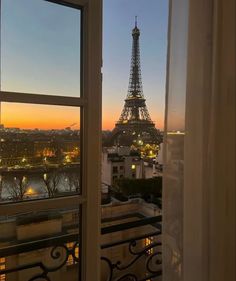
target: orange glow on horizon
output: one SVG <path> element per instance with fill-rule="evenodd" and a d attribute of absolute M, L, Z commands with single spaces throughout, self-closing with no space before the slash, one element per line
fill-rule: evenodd
<path fill-rule="evenodd" d="M 24 129 L 43 129 L 47 130 L 54 129 L 64 129 L 69 126 L 72 129 L 80 129 L 80 109 L 77 107 L 53 106 L 47 105 L 23 104 L 15 103 L 1 103 L 1 123 L 6 127 L 10 127 Z M 119 110 L 115 110 L 112 112 L 103 113 L 102 128 L 104 130 L 112 130 L 115 126 L 116 122 L 119 120 L 120 112 Z M 154 116 L 153 121 L 155 122 L 157 129 L 163 130 L 164 118 L 163 116 Z M 72 127 L 70 126 L 75 123 Z"/>
<path fill-rule="evenodd" d="M 24 129 L 43 129 L 47 130 L 54 129 L 63 129 L 77 123 L 71 128 L 76 129 L 80 129 L 80 109 L 75 107 L 56 106 L 46 105 L 25 104 L 7 103 L 1 103 L 1 123 L 6 127 L 10 127 Z"/>

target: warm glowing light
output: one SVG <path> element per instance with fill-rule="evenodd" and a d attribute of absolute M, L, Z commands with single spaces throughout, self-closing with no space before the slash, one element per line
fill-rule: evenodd
<path fill-rule="evenodd" d="M 131 168 L 133 171 L 136 167 L 134 164 L 132 164 Z"/>
<path fill-rule="evenodd" d="M 73 244 L 75 243 L 71 242 L 69 243 L 67 243 L 67 248 L 70 250 L 74 248 L 74 252 L 75 256 L 76 259 L 79 259 L 79 246 Z M 67 265 L 69 266 L 77 263 L 77 260 L 76 261 L 72 255 L 69 255 L 67 261 Z"/>
<path fill-rule="evenodd" d="M 174 131 L 170 132 L 167 132 L 167 135 L 185 135 L 185 132 L 179 131 Z"/>
<path fill-rule="evenodd" d="M 27 160 L 24 156 L 21 161 L 23 162 L 21 163 L 25 163 Z"/>
<path fill-rule="evenodd" d="M 35 195 L 38 193 L 31 187 L 30 186 L 27 190 L 26 195 L 29 196 Z"/>
<path fill-rule="evenodd" d="M 6 268 L 6 259 L 4 258 L 0 258 L 0 270 L 5 270 Z M 5 281 L 6 279 L 6 275 L 5 274 L 1 274 L 0 277 L 0 281 Z"/>
<path fill-rule="evenodd" d="M 138 140 L 138 144 L 141 145 L 143 145 L 143 141 L 142 140 Z"/>
<path fill-rule="evenodd" d="M 48 148 L 44 148 L 43 151 L 43 156 L 51 157 L 55 156 L 55 153 L 52 149 Z"/>
<path fill-rule="evenodd" d="M 65 157 L 65 161 L 66 163 L 70 163 L 71 161 L 71 159 L 69 155 L 66 155 Z"/>
<path fill-rule="evenodd" d="M 145 247 L 149 247 L 153 242 L 153 237 L 149 237 L 151 238 L 145 238 L 144 245 L 145 243 Z M 149 255 L 153 254 L 153 248 L 152 248 L 147 251 Z"/>

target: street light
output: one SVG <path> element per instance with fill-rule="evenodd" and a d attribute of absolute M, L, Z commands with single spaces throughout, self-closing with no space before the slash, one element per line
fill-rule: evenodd
<path fill-rule="evenodd" d="M 22 182 L 25 184 L 27 181 L 27 180 L 26 176 L 23 176 Z"/>
<path fill-rule="evenodd" d="M 47 180 L 47 174 L 45 172 L 43 176 L 44 180 Z"/>
<path fill-rule="evenodd" d="M 25 163 L 27 159 L 24 157 L 22 159 L 22 163 Z"/>

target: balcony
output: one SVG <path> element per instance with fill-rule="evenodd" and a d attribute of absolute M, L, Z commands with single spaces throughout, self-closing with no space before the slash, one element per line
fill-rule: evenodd
<path fill-rule="evenodd" d="M 130 281 L 159 280 L 162 273 L 161 266 L 161 216 L 143 218 L 136 220 L 103 227 L 101 230 L 102 237 L 101 254 L 101 281 L 107 281 L 117 280 Z M 48 235 L 48 237 L 36 240 L 16 243 L 1 248 L 0 255 L 0 280 L 8 281 L 15 280 L 24 281 L 45 280 L 49 281 L 64 280 L 78 280 L 79 272 L 80 268 L 79 239 L 78 231 L 74 231 L 72 234 Z"/>

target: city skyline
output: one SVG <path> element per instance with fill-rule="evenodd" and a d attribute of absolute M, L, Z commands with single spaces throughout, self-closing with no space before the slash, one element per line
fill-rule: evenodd
<path fill-rule="evenodd" d="M 80 95 L 79 71 L 80 59 L 79 54 L 80 39 L 77 35 L 80 30 L 80 11 L 61 6 L 55 8 L 53 3 L 34 2 L 27 0 L 23 0 L 21 5 L 13 0 L 3 1 L 2 14 L 3 27 L 2 34 L 2 76 L 1 80 L 2 90 L 46 94 L 76 96 Z M 167 31 L 168 3 L 163 0 L 158 1 L 150 0 L 151 9 L 145 5 L 145 1 L 137 0 L 124 4 L 124 0 L 116 1 L 104 1 L 103 70 L 103 130 L 113 129 L 120 115 L 127 94 L 129 75 L 132 39 L 131 32 L 134 25 L 134 17 L 138 15 L 138 25 L 141 31 L 140 45 L 141 51 L 141 64 L 144 92 L 151 117 L 158 128 L 163 129 L 165 90 L 165 76 L 167 41 Z M 62 129 L 73 123 L 79 123 L 79 114 L 78 109 L 69 107 L 65 108 L 57 106 L 51 106 L 48 115 L 41 105 L 11 104 L 2 103 L 1 119 L 5 126 L 9 126 L 30 129 Z M 56 25 L 55 21 L 60 17 L 62 24 Z M 45 14 L 34 13 L 35 9 L 41 10 Z M 59 44 L 60 48 L 55 49 Z"/>

